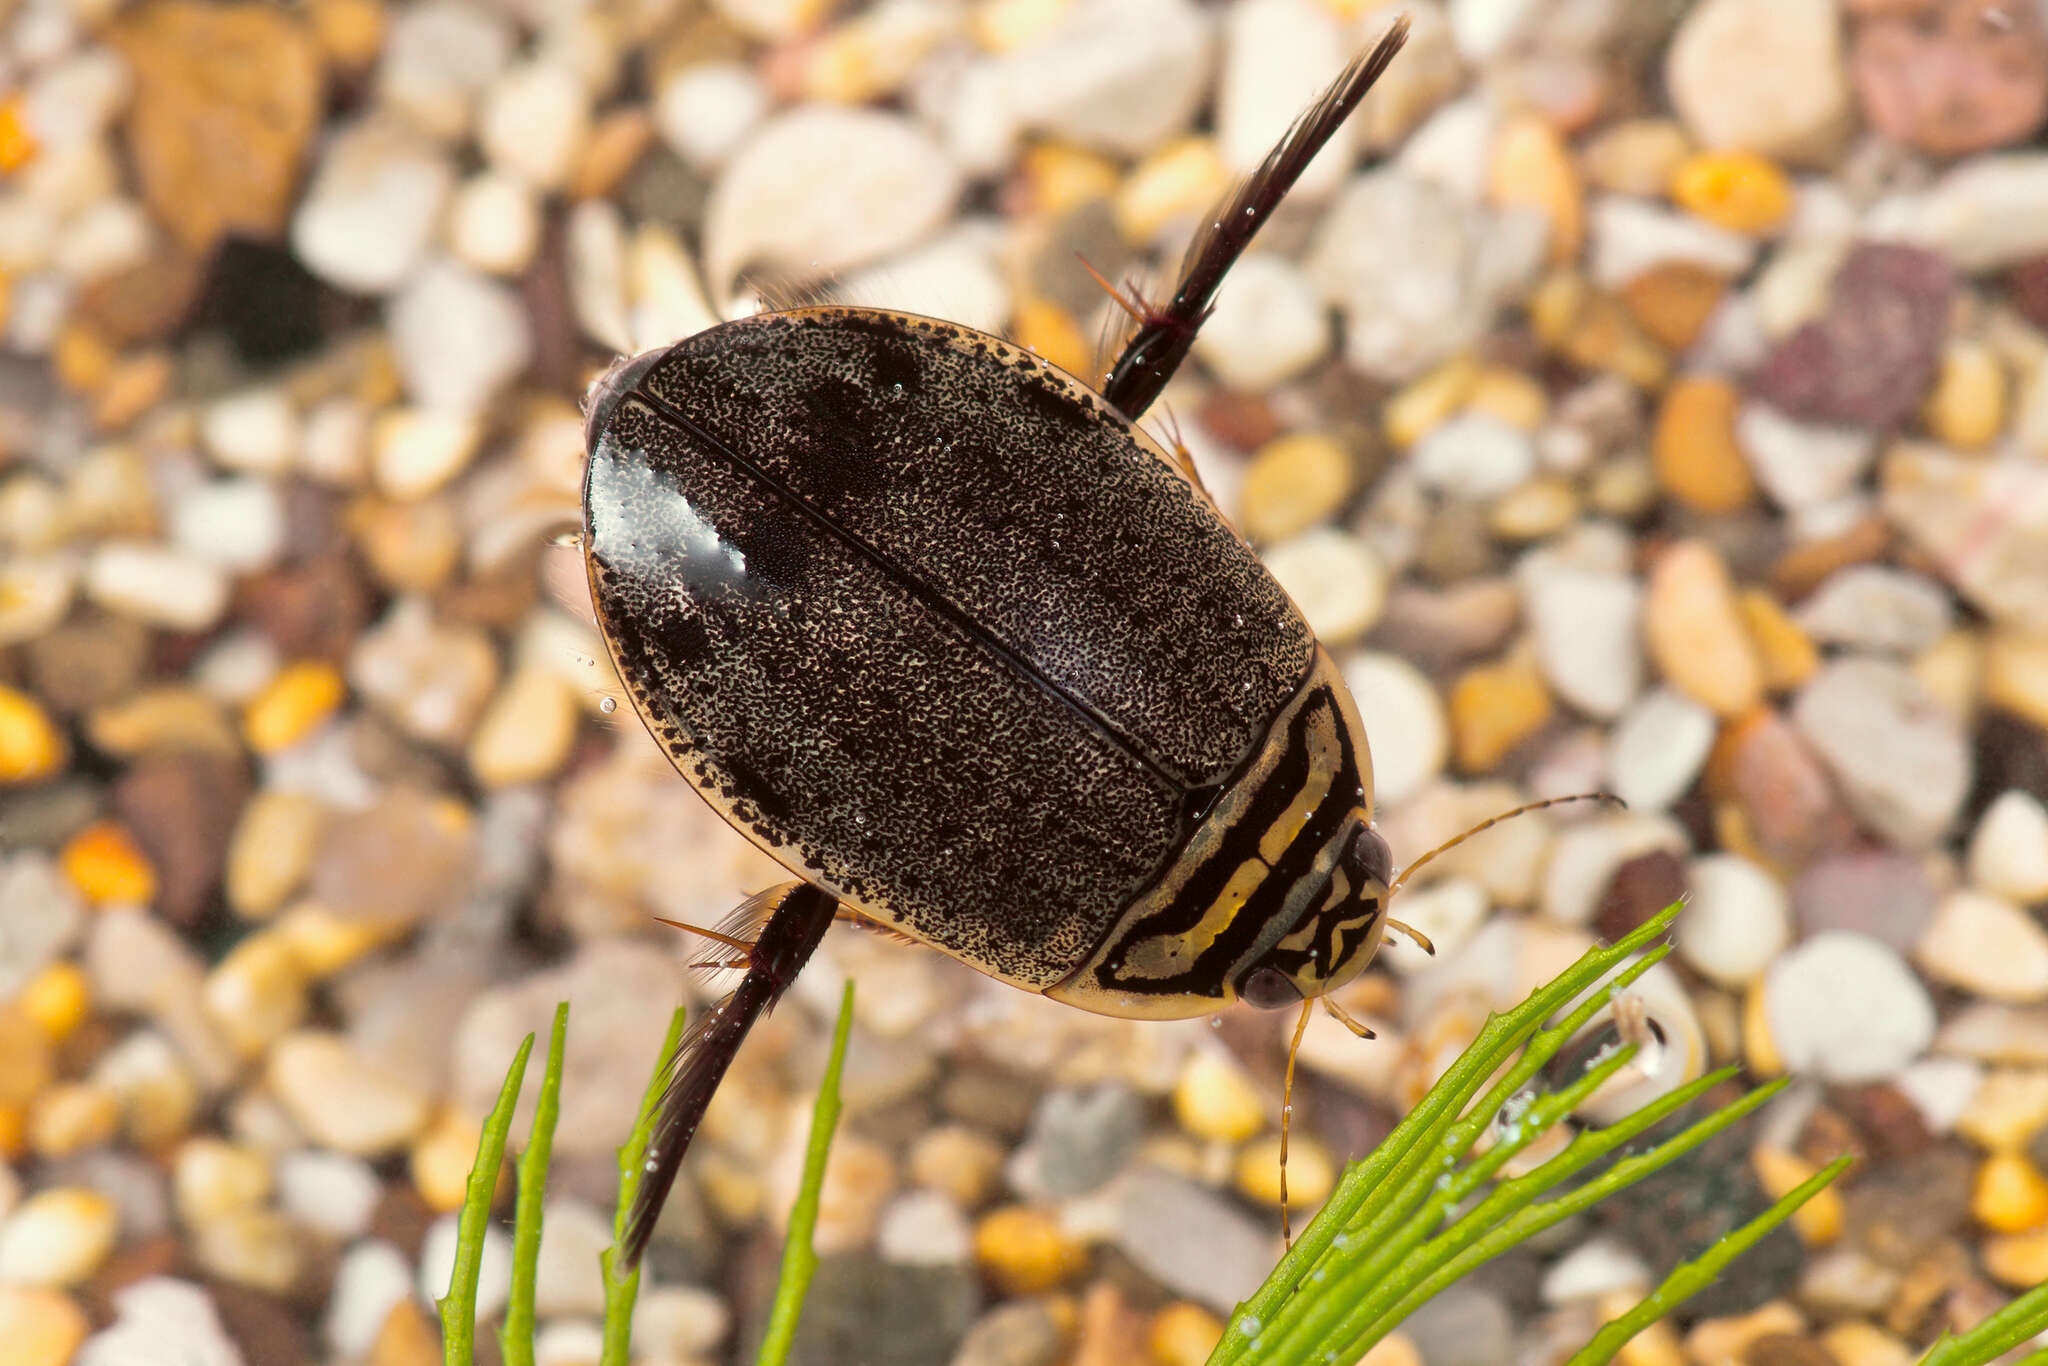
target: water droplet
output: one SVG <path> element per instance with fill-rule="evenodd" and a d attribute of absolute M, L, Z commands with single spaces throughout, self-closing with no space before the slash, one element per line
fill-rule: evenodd
<path fill-rule="evenodd" d="M 1255 1315 L 1245 1315 L 1237 1324 L 1238 1331 L 1244 1336 L 1251 1339 L 1256 1339 L 1262 1331 L 1263 1327 L 1262 1321 Z"/>
<path fill-rule="evenodd" d="M 617 711 L 618 705 L 617 700 L 610 696 L 606 696 L 601 699 L 599 706 L 600 711 L 607 716 L 613 714 Z"/>
<path fill-rule="evenodd" d="M 547 542 L 551 547 L 573 547 L 580 548 L 583 541 L 583 536 L 581 528 L 560 531 L 548 537 Z"/>

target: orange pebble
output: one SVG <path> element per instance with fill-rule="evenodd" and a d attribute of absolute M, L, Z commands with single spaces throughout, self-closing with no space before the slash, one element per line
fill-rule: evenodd
<path fill-rule="evenodd" d="M 1736 151 L 1704 152 L 1683 160 L 1672 176 L 1671 195 L 1675 202 L 1697 216 L 1728 230 L 1748 234 L 1768 233 L 1781 225 L 1792 210 L 1795 194 L 1791 180 L 1774 162 L 1752 153 Z"/>
<path fill-rule="evenodd" d="M 274 754 L 296 744 L 338 709 L 347 689 L 340 673 L 331 663 L 304 660 L 284 667 L 249 703 L 244 718 L 244 735 L 251 748 L 262 754 Z"/>
<path fill-rule="evenodd" d="M 148 903 L 156 892 L 156 877 L 154 868 L 123 825 L 106 819 L 83 828 L 64 845 L 60 860 L 63 870 L 80 893 L 92 904 L 123 903 Z"/>
<path fill-rule="evenodd" d="M 2018 1152 L 2009 1151 L 1990 1154 L 1979 1167 L 1974 1185 L 1971 1208 L 1975 1217 L 1987 1227 L 1999 1233 L 2018 1233 L 2048 1224 L 2048 1178 L 2026 1157 Z"/>
<path fill-rule="evenodd" d="M 1666 391 L 1657 418 L 1652 446 L 1654 467 L 1660 484 L 1675 498 L 1700 513 L 1722 515 L 1743 509 L 1754 497 L 1755 483 L 1735 433 L 1741 394 L 1731 382 L 1714 375 L 1688 375 L 1675 380 Z"/>
<path fill-rule="evenodd" d="M 26 98 L 18 92 L 0 102 L 0 174 L 15 172 L 33 159 L 38 149 L 37 141 L 27 124 Z"/>

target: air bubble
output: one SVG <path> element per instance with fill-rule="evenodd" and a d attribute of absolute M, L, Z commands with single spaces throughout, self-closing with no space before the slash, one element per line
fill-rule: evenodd
<path fill-rule="evenodd" d="M 617 710 L 618 706 L 617 700 L 610 696 L 604 696 L 599 703 L 599 710 L 606 715 L 614 714 Z"/>

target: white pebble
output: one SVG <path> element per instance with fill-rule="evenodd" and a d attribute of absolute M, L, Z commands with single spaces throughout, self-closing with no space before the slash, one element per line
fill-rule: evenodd
<path fill-rule="evenodd" d="M 1862 822 L 1906 849 L 1929 849 L 1944 836 L 1968 793 L 1972 765 L 1969 742 L 1958 720 L 1905 665 L 1878 657 L 1848 655 L 1831 660 L 1805 685 L 1791 707 L 1793 722 L 1838 779 L 1849 807 Z"/>
<path fill-rule="evenodd" d="M 1186 0 L 1088 0 L 1067 8 L 1063 19 L 1034 41 L 1003 56 L 996 64 L 1000 75 L 999 100 L 1016 123 L 1116 155 L 1137 157 L 1188 126 L 1209 85 L 1214 26 L 1207 12 Z"/>
<path fill-rule="evenodd" d="M 115 1293 L 116 1322 L 84 1343 L 71 1366 L 139 1366 L 143 1363 L 177 1362 L 179 1366 L 243 1366 L 244 1355 L 222 1325 L 210 1295 L 202 1286 L 182 1279 L 158 1275 L 132 1284 Z"/>
<path fill-rule="evenodd" d="M 424 406 L 471 414 L 484 408 L 499 389 L 526 368 L 534 346 L 525 307 L 510 285 L 488 278 L 452 258 L 434 261 L 420 270 L 392 302 L 387 312 L 387 324 L 396 363 L 407 392 Z"/>
<path fill-rule="evenodd" d="M 1893 1084 L 1915 1107 L 1932 1132 L 1938 1135 L 1951 1132 L 1970 1106 L 1983 1082 L 1985 1069 L 1979 1061 L 1959 1057 L 1927 1057 L 1908 1065 L 1894 1079 Z"/>
<path fill-rule="evenodd" d="M 455 254 L 474 268 L 498 276 L 518 276 L 531 261 L 540 236 L 540 215 L 536 195 L 517 178 L 501 171 L 487 170 L 472 177 L 456 191 L 449 213 L 449 241 Z"/>
<path fill-rule="evenodd" d="M 436 1220 L 428 1229 L 421 1250 L 415 1290 L 421 1301 L 431 1304 L 449 1292 L 459 1238 L 458 1215 L 452 1212 Z M 497 1314 L 509 1300 L 512 1241 L 508 1232 L 498 1226 L 487 1227 L 480 1256 L 476 1311 L 479 1322 Z"/>
<path fill-rule="evenodd" d="M 883 1260 L 893 1264 L 923 1266 L 962 1266 L 971 1259 L 973 1238 L 965 1216 L 951 1198 L 936 1190 L 916 1189 L 895 1196 L 883 1211 L 877 1235 L 877 1248 Z"/>
<path fill-rule="evenodd" d="M 848 275 L 834 292 L 841 302 L 896 309 L 938 317 L 983 331 L 1000 332 L 1009 320 L 1011 301 L 1009 288 L 995 262 L 993 252 L 1000 244 L 1000 235 L 985 231 L 987 223 L 974 224 Z"/>
<path fill-rule="evenodd" d="M 547 1201 L 543 1211 L 542 1238 L 536 1270 L 536 1309 L 541 1318 L 600 1313 L 604 1306 L 604 1283 L 600 1257 L 613 1241 L 612 1221 L 589 1202 L 571 1197 L 556 1197 Z"/>
<path fill-rule="evenodd" d="M 285 510 L 276 485 L 264 478 L 218 479 L 193 486 L 178 497 L 171 516 L 172 541 L 180 550 L 236 574 L 270 567 L 283 551 L 286 533 Z"/>
<path fill-rule="evenodd" d="M 581 202 L 570 211 L 565 234 L 565 260 L 570 300 L 576 321 L 585 334 L 616 354 L 629 352 L 633 345 L 627 306 L 627 249 L 623 218 L 616 206 L 606 200 L 594 199 Z"/>
<path fill-rule="evenodd" d="M 1676 947 L 1687 963 L 1715 982 L 1731 988 L 1743 987 L 1760 974 L 1787 944 L 1791 935 L 1789 894 L 1771 873 L 1737 854 L 1716 853 L 1692 860 L 1687 874 L 1692 898 L 1676 925 Z"/>
<path fill-rule="evenodd" d="M 877 109 L 811 105 L 780 114 L 756 130 L 732 156 L 714 183 L 704 213 L 702 241 L 708 280 L 714 294 L 723 297 L 741 272 L 751 266 L 775 267 L 816 277 L 899 251 L 928 234 L 948 217 L 962 186 L 960 171 L 928 133 L 909 118 Z"/>
<path fill-rule="evenodd" d="M 1543 1276 L 1539 1290 L 1544 1303 L 1554 1306 L 1603 1297 L 1616 1292 L 1639 1292 L 1649 1285 L 1651 1278 L 1648 1268 L 1634 1252 L 1615 1240 L 1597 1235 L 1586 1240 L 1557 1260 Z"/>
<path fill-rule="evenodd" d="M 1867 235 L 1928 245 L 1945 255 L 1959 271 L 1974 274 L 1992 270 L 2048 252 L 2048 156 L 2036 151 L 1984 155 L 1965 159 L 1924 193 L 1895 196 L 1872 206 Z"/>
<path fill-rule="evenodd" d="M 1914 953 L 1920 965 L 1931 977 L 1987 999 L 2022 1004 L 2048 1000 L 2048 933 L 2016 904 L 1983 892 L 1961 888 L 1946 895 L 1923 933 Z"/>
<path fill-rule="evenodd" d="M 482 438 L 480 419 L 467 413 L 399 408 L 383 415 L 376 423 L 372 464 L 377 484 L 386 495 L 406 502 L 422 498 L 441 488 L 468 464 Z"/>
<path fill-rule="evenodd" d="M 1923 576 L 1889 566 L 1866 564 L 1849 566 L 1827 577 L 1801 605 L 1794 616 L 1798 624 L 1818 642 L 1858 649 L 1909 655 L 1929 647 L 1951 628 L 1954 611 L 1947 592 Z"/>
<path fill-rule="evenodd" d="M 1226 167 L 1235 175 L 1250 175 L 1300 114 L 1306 91 L 1319 89 L 1337 77 L 1349 43 L 1330 7 L 1311 0 L 1247 0 L 1226 10 L 1223 19 L 1223 56 L 1217 82 L 1216 109 L 1217 145 Z M 1339 182 L 1352 160 L 1357 121 L 1346 121 L 1310 164 L 1292 193 L 1305 201 L 1326 195 Z M 1263 258 L 1253 255 L 1234 268 L 1225 295 L 1241 286 L 1241 268 Z"/>
<path fill-rule="evenodd" d="M 1540 905 L 1545 916 L 1561 925 L 1583 925 L 1592 919 L 1615 872 L 1627 861 L 1661 849 L 1682 857 L 1690 852 L 1686 830 L 1668 817 L 1648 813 L 1620 812 L 1593 817 L 1573 824 L 1558 834 L 1543 879 Z"/>
<path fill-rule="evenodd" d="M 281 389 L 266 388 L 243 391 L 212 402 L 201 415 L 201 441 L 215 461 L 227 469 L 260 474 L 279 474 L 288 468 L 299 446 L 299 422 L 289 399 Z"/>
<path fill-rule="evenodd" d="M 70 222 L 55 242 L 53 264 L 59 272 L 80 283 L 90 282 L 148 261 L 154 243 L 152 222 L 140 205 L 129 199 L 117 197 L 101 201 Z"/>
<path fill-rule="evenodd" d="M 120 1215 L 113 1201 L 99 1192 L 79 1187 L 55 1187 L 38 1192 L 17 1206 L 0 1226 L 0 1283 L 64 1286 L 80 1283 L 94 1273 L 114 1248 Z"/>
<path fill-rule="evenodd" d="M 1290 260 L 1269 253 L 1251 255 L 1235 266 L 1210 318 L 1196 338 L 1196 353 L 1219 379 L 1233 387 L 1256 392 L 1270 389 L 1310 369 L 1327 355 L 1332 344 L 1332 322 L 1306 275 Z"/>
<path fill-rule="evenodd" d="M 1449 730 L 1443 704 L 1430 680 L 1403 657 L 1385 652 L 1359 652 L 1343 664 L 1343 676 L 1368 731 L 1376 800 L 1382 804 L 1398 804 L 1441 773 L 1448 756 Z"/>
<path fill-rule="evenodd" d="M 366 1232 L 382 1193 L 382 1184 L 373 1168 L 359 1157 L 321 1149 L 303 1149 L 285 1155 L 278 1164 L 276 1175 L 280 1208 L 295 1221 L 330 1238 L 346 1241 Z"/>
<path fill-rule="evenodd" d="M 454 174 L 441 153 L 393 123 L 363 123 L 344 130 L 330 144 L 290 225 L 294 253 L 312 272 L 338 287 L 361 293 L 385 293 L 402 284 L 420 262 L 436 226 Z"/>
<path fill-rule="evenodd" d="M 1535 644 L 1538 667 L 1559 696 L 1585 714 L 1604 719 L 1619 715 L 1641 689 L 1644 666 L 1639 623 L 1642 588 L 1631 575 L 1578 568 L 1538 554 L 1524 559 L 1518 577 Z"/>
<path fill-rule="evenodd" d="M 1887 1079 L 1921 1055 L 1933 1039 L 1936 1019 L 1933 1003 L 1920 979 L 1896 952 L 1877 940 L 1855 932 L 1835 930 L 1815 935 L 1786 953 L 1767 970 L 1764 982 L 1764 1004 L 1771 1039 L 1789 1071 L 1847 1084 Z"/>
<path fill-rule="evenodd" d="M 404 1254 L 394 1245 L 380 1238 L 357 1242 L 344 1253 L 337 1268 L 321 1333 L 334 1359 L 352 1361 L 368 1356 L 394 1306 L 412 1294 L 414 1274 Z M 441 1286 L 434 1294 L 446 1293 L 445 1272 Z"/>
<path fill-rule="evenodd" d="M 371 415 L 368 405 L 353 397 L 341 396 L 320 402 L 307 414 L 299 468 L 312 479 L 341 488 L 359 488 L 367 474 L 368 436 Z"/>
<path fill-rule="evenodd" d="M 169 548 L 136 542 L 110 542 L 97 547 L 87 567 L 86 586 L 89 596 L 100 605 L 151 624 L 181 631 L 201 631 L 217 622 L 226 609 L 230 588 L 228 575 L 218 566 Z"/>
<path fill-rule="evenodd" d="M 1403 890 L 1398 899 L 1398 918 L 1427 937 L 1437 952 L 1432 956 L 1399 932 L 1388 932 L 1383 941 L 1380 957 L 1404 976 L 1452 961 L 1472 942 L 1486 921 L 1492 905 L 1484 886 L 1473 880 L 1455 877 Z"/>
<path fill-rule="evenodd" d="M 1737 439 L 1760 485 L 1781 507 L 1792 510 L 1825 503 L 1853 489 L 1868 470 L 1877 453 L 1875 439 L 1868 430 L 1798 422 L 1763 402 L 1749 401 L 1737 417 Z"/>
<path fill-rule="evenodd" d="M 695 1286 L 660 1286 L 643 1290 L 635 1306 L 632 1321 L 632 1341 L 655 1359 L 678 1360 L 706 1356 L 727 1336 L 731 1326 L 731 1311 L 724 1301 L 710 1290 Z"/>
<path fill-rule="evenodd" d="M 1657 687 L 1637 700 L 1620 718 L 1609 736 L 1608 771 L 1614 792 L 1632 808 L 1647 811 L 1667 810 L 1689 791 L 1704 766 L 1717 732 L 1716 718 L 1706 707 L 1668 687 Z"/>
<path fill-rule="evenodd" d="M 1739 278 L 1746 274 L 1758 251 L 1755 241 L 1674 209 L 1626 196 L 1606 195 L 1595 199 L 1590 216 L 1592 275 L 1603 288 L 1619 289 L 1655 267 L 1673 264 L 1695 265 L 1722 277 Z"/>
<path fill-rule="evenodd" d="M 1320 526 L 1269 549 L 1263 557 L 1268 568 L 1300 608 L 1309 625 L 1320 639 L 1333 646 L 1345 644 L 1371 628 L 1384 608 L 1389 587 L 1389 573 L 1377 552 L 1364 541 L 1338 528 Z"/>
<path fill-rule="evenodd" d="M 513 67 L 501 75 L 484 95 L 478 119 L 477 140 L 492 164 L 543 192 L 559 189 L 567 178 L 589 129 L 590 100 L 575 72 L 565 64 L 540 60 Z"/>
<path fill-rule="evenodd" d="M 2037 795 L 2015 788 L 2001 793 L 1985 811 L 1971 839 L 1967 856 L 1970 881 L 1982 890 L 2025 905 L 2048 898 L 2048 810 Z"/>
<path fill-rule="evenodd" d="M 654 117 L 657 134 L 682 160 L 701 172 L 720 165 L 769 109 L 769 95 L 750 66 L 736 62 L 694 64 L 680 68 L 665 82 L 655 98 Z"/>
<path fill-rule="evenodd" d="M 1419 440 L 1410 452 L 1409 464 L 1424 486 L 1467 499 L 1486 499 L 1504 494 L 1526 482 L 1535 473 L 1536 455 L 1531 435 L 1488 413 L 1466 412 L 1440 423 Z"/>
<path fill-rule="evenodd" d="M 1497 103 L 1481 92 L 1450 101 L 1433 111 L 1400 146 L 1394 162 L 1404 173 L 1449 191 L 1461 202 L 1478 205 L 1486 196 L 1492 148 L 1502 117 Z"/>
<path fill-rule="evenodd" d="M 12 551 L 0 565 L 0 649 L 40 637 L 62 622 L 74 598 L 80 577 L 78 565 L 71 555 L 31 555 Z"/>

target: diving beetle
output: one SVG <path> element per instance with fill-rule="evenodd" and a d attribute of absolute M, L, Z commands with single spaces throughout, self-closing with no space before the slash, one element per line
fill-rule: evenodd
<path fill-rule="evenodd" d="M 1187 462 L 1136 425 L 1188 352 L 1230 265 L 1404 44 L 1405 20 L 1351 64 L 1198 233 L 1166 305 L 1118 296 L 1138 322 L 1097 390 L 1007 340 L 923 316 L 827 305 L 755 313 L 621 362 L 591 386 L 582 541 L 597 622 L 632 706 L 682 774 L 727 821 L 800 878 L 745 904 L 720 938 L 742 951 L 743 978 L 678 1047 L 618 1265 L 635 1265 L 703 1111 L 751 1024 L 786 988 L 841 914 L 929 944 L 1000 980 L 1100 1014 L 1161 1019 L 1207 1015 L 1239 998 L 1270 1009 L 1322 998 L 1364 971 L 1390 924 L 1391 852 L 1373 826 L 1372 768 L 1364 725 L 1335 665 L 1294 604 L 1212 504 Z"/>

